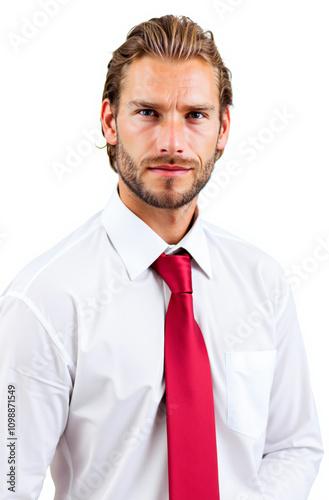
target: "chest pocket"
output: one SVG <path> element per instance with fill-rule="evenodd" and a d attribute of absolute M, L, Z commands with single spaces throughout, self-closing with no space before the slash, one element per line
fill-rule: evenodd
<path fill-rule="evenodd" d="M 264 351 L 230 352 L 225 352 L 226 369 L 227 409 L 227 428 L 255 439 L 259 438 L 266 428 L 268 416 L 270 395 L 273 381 L 276 361 L 276 350 Z"/>

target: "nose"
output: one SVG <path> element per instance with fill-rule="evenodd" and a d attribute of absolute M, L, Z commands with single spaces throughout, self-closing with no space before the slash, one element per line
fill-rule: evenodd
<path fill-rule="evenodd" d="M 160 152 L 169 154 L 182 153 L 184 152 L 185 148 L 184 126 L 179 116 L 173 116 L 164 119 L 160 125 L 159 129 L 158 138 L 158 145 Z"/>

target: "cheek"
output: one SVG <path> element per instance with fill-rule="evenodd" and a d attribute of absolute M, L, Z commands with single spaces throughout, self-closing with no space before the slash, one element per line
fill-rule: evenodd
<path fill-rule="evenodd" d="M 185 131 L 185 137 L 191 144 L 195 144 L 200 146 L 204 150 L 208 149 L 212 149 L 213 145 L 216 143 L 218 135 L 218 129 L 213 124 L 209 123 L 205 123 L 203 124 L 186 126 Z"/>
<path fill-rule="evenodd" d="M 143 124 L 137 123 L 133 121 L 129 122 L 127 119 L 126 123 L 123 123 L 119 128 L 122 141 L 126 147 L 134 151 L 138 151 L 142 150 L 144 145 L 152 143 L 153 138 L 156 134 L 154 127 L 152 128 L 147 124 Z"/>
<path fill-rule="evenodd" d="M 196 133 L 190 134 L 187 138 L 186 142 L 190 150 L 195 153 L 198 157 L 203 159 L 203 161 L 208 160 L 214 153 L 217 143 L 217 136 L 213 136 L 213 131 L 209 131 L 209 133 L 205 133 L 204 131 L 199 131 Z"/>

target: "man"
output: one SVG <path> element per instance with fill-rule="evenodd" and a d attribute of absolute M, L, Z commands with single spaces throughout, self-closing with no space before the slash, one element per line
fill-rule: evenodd
<path fill-rule="evenodd" d="M 322 457 L 321 438 L 310 384 L 306 359 L 292 295 L 281 267 L 271 257 L 239 238 L 201 220 L 196 202 L 228 140 L 232 94 L 229 73 L 216 49 L 211 32 L 205 32 L 187 17 L 163 16 L 138 25 L 128 34 L 126 42 L 112 54 L 105 85 L 101 113 L 102 128 L 111 165 L 118 173 L 118 184 L 106 208 L 24 269 L 8 287 L 1 299 L 1 472 L 1 498 L 38 499 L 47 468 L 50 463 L 58 500 L 197 500 L 306 500 Z"/>

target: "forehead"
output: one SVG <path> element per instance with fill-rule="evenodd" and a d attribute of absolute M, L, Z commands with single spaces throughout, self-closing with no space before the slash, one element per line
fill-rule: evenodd
<path fill-rule="evenodd" d="M 149 99 L 153 97 L 173 98 L 186 97 L 194 98 L 198 99 L 203 98 L 218 101 L 218 89 L 215 69 L 208 63 L 200 58 L 192 58 L 186 61 L 181 61 L 155 58 L 147 55 L 136 60 L 130 65 L 121 96 L 122 100 L 139 97 L 144 97 Z"/>

